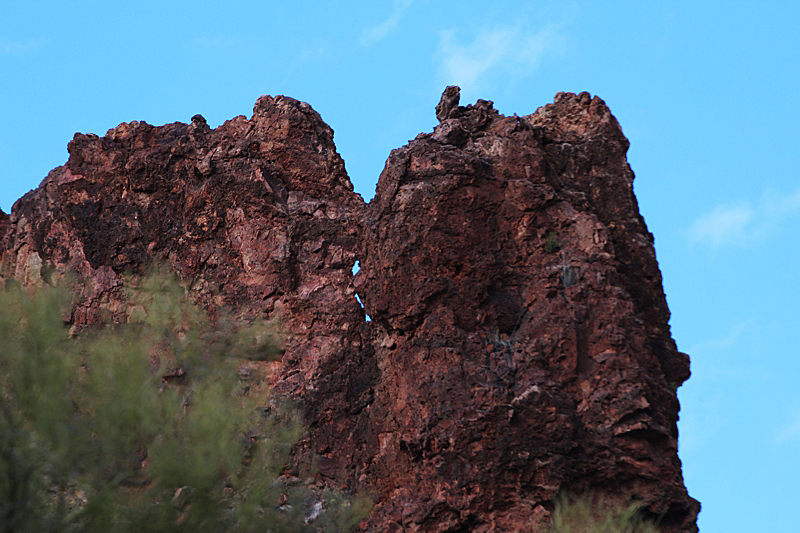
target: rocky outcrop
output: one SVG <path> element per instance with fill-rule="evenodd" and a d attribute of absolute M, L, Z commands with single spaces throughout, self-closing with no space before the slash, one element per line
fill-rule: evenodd
<path fill-rule="evenodd" d="M 697 508 L 684 489 L 677 453 L 677 401 L 674 389 L 689 376 L 688 357 L 678 352 L 667 328 L 668 314 L 651 237 L 639 213 L 632 188 L 633 174 L 626 163 L 627 140 L 602 100 L 584 95 L 558 94 L 555 102 L 526 117 L 502 117 L 486 101 L 449 111 L 432 134 L 422 135 L 390 156 L 366 215 L 362 268 L 355 283 L 375 326 L 375 350 L 381 377 L 373 407 L 382 441 L 374 466 L 395 515 L 402 514 L 411 530 L 418 524 L 438 523 L 438 531 L 477 530 L 521 531 L 559 487 L 591 487 L 641 497 L 669 528 L 691 530 Z"/>
<path fill-rule="evenodd" d="M 189 125 L 178 123 L 157 127 L 133 121 L 110 130 L 105 137 L 77 134 L 69 146 L 70 158 L 67 165 L 54 169 L 41 185 L 16 203 L 11 218 L 13 229 L 3 270 L 7 276 L 33 281 L 47 278 L 51 271 L 78 272 L 81 304 L 72 317 L 78 327 L 93 323 L 110 311 L 116 320 L 125 320 L 125 307 L 116 308 L 117 290 L 125 273 L 141 273 L 152 260 L 166 261 L 211 306 L 219 290 L 225 305 L 246 306 L 269 313 L 282 305 L 294 305 L 290 293 L 313 294 L 314 312 L 305 304 L 289 313 L 311 327 L 314 321 L 309 313 L 350 310 L 357 318 L 362 313 L 352 294 L 337 295 L 349 285 L 358 236 L 354 224 L 363 203 L 353 192 L 342 161 L 332 143 L 332 131 L 308 105 L 286 97 L 262 97 L 255 105 L 253 118 L 237 117 L 212 131 L 198 114 Z"/>
<path fill-rule="evenodd" d="M 45 283 L 70 271 L 76 273 L 76 304 L 71 319 L 77 329 L 107 318 L 126 321 L 129 311 L 122 288 L 126 273 L 139 274 L 152 259 L 169 264 L 207 309 L 236 308 L 243 317 L 280 315 L 287 337 L 283 359 L 269 368 L 274 390 L 301 402 L 310 431 L 296 446 L 295 466 L 313 462 L 319 482 L 350 490 L 369 489 L 377 499 L 365 531 L 540 531 L 558 491 L 592 489 L 621 500 L 640 499 L 668 532 L 693 532 L 699 505 L 685 492 L 677 450 L 677 388 L 689 375 L 688 356 L 678 352 L 669 332 L 667 308 L 651 236 L 637 209 L 622 131 L 601 98 L 563 93 L 532 115 L 504 117 L 487 100 L 459 107 L 458 87 L 449 87 L 437 107 L 438 127 L 391 153 L 369 206 L 353 191 L 333 142 L 333 132 L 307 104 L 285 97 L 261 97 L 251 118 L 238 117 L 212 130 L 198 114 L 189 124 L 122 124 L 103 137 L 78 134 L 69 146 L 70 160 L 14 205 L 10 219 L 0 214 L 0 242 L 5 242 L 0 275 L 27 284 Z M 362 269 L 354 277 L 351 270 L 357 259 Z"/>

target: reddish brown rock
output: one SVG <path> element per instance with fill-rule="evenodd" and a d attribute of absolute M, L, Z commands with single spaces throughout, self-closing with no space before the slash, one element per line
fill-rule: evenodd
<path fill-rule="evenodd" d="M 157 127 L 142 123 L 122 124 L 103 137 L 77 134 L 69 146 L 70 162 L 52 171 L 39 188 L 17 201 L 11 217 L 12 227 L 1 272 L 26 284 L 36 284 L 67 271 L 77 272 L 77 305 L 70 318 L 77 329 L 111 316 L 123 322 L 131 311 L 121 288 L 126 272 L 141 273 L 152 259 L 167 263 L 178 273 L 197 298 L 213 311 L 219 305 L 242 310 L 245 315 L 278 316 L 291 336 L 286 342 L 283 364 L 286 370 L 277 388 L 287 394 L 308 389 L 326 391 L 322 380 L 336 374 L 328 366 L 343 372 L 359 362 L 364 315 L 352 288 L 352 269 L 359 244 L 357 217 L 365 204 L 353 190 L 332 140 L 333 132 L 307 104 L 281 96 L 259 98 L 251 119 L 237 117 L 212 131 L 198 115 L 189 125 L 178 123 Z M 345 390 L 326 399 L 330 402 L 346 403 L 338 394 L 362 394 Z M 358 384 L 368 372 L 364 370 L 351 375 Z"/>
<path fill-rule="evenodd" d="M 281 314 L 288 337 L 282 362 L 275 368 L 274 389 L 302 403 L 310 430 L 296 448 L 295 466 L 313 462 L 320 483 L 373 491 L 377 504 L 363 528 L 370 531 L 527 531 L 547 518 L 551 499 L 561 490 L 595 489 L 619 500 L 640 499 L 668 532 L 693 532 L 699 505 L 685 492 L 677 450 L 677 386 L 689 377 L 688 357 L 678 352 L 669 332 L 667 308 L 651 237 L 638 211 L 626 156 L 628 143 L 604 102 L 587 94 L 558 94 L 555 102 L 526 117 L 503 117 L 486 101 L 459 108 L 457 88 L 449 88 L 436 110 L 441 124 L 391 154 L 369 207 L 353 192 L 328 127 L 308 105 L 285 97 L 261 97 L 250 120 L 240 116 L 211 131 L 199 115 L 190 123 L 155 127 L 142 123 L 122 124 L 103 137 L 78 134 L 69 146 L 70 160 L 14 206 L 9 220 L 0 213 L 0 242 L 5 238 L 0 275 L 31 285 L 72 270 L 78 274 L 76 306 L 71 319 L 79 328 L 109 315 L 126 321 L 129 310 L 121 289 L 124 272 L 140 273 L 152 258 L 168 263 L 208 308 L 237 307 L 247 316 Z M 372 321 L 367 323 L 354 292 L 358 292 Z M 354 280 L 350 270 L 358 258 L 362 268 Z"/>
<path fill-rule="evenodd" d="M 134 122 L 111 129 L 105 137 L 77 134 L 69 146 L 70 162 L 52 171 L 39 188 L 22 198 L 13 209 L 8 268 L 43 263 L 43 269 L 73 269 L 83 281 L 94 280 L 96 287 L 84 286 L 85 309 L 73 317 L 80 326 L 98 320 L 94 299 L 109 300 L 123 272 L 141 272 L 152 258 L 169 262 L 198 293 L 211 299 L 211 291 L 219 289 L 229 304 L 245 304 L 269 312 L 298 287 L 298 269 L 317 272 L 327 288 L 310 300 L 325 308 L 321 295 L 334 299 L 338 307 L 347 308 L 334 293 L 348 285 L 357 241 L 353 220 L 363 203 L 354 192 L 332 141 L 332 131 L 307 104 L 279 96 L 258 99 L 251 120 L 239 116 L 212 131 L 198 114 L 190 124 L 175 123 L 160 127 Z M 361 312 L 351 293 L 345 297 L 356 316 Z M 333 272 L 342 272 L 341 283 L 334 283 Z M 308 293 L 320 288 L 308 285 L 301 290 Z"/>
<path fill-rule="evenodd" d="M 693 531 L 698 505 L 685 493 L 677 451 L 677 401 L 674 389 L 689 376 L 688 358 L 677 350 L 669 334 L 668 313 L 651 237 L 638 211 L 625 154 L 629 144 L 603 101 L 585 94 L 558 94 L 555 102 L 526 117 L 501 117 L 486 100 L 449 113 L 431 135 L 422 135 L 390 156 L 366 216 L 362 268 L 355 283 L 374 324 L 374 345 L 381 376 L 372 410 L 381 443 L 368 470 L 388 497 L 380 512 L 401 517 L 399 531 L 529 531 L 531 517 L 546 512 L 541 506 L 562 488 L 599 490 L 642 499 L 668 531 Z"/>
<path fill-rule="evenodd" d="M 4 243 L 6 235 L 9 233 L 11 228 L 9 216 L 4 212 L 0 208 L 0 243 Z M 0 253 L 4 252 L 6 247 L 4 246 L 0 249 Z"/>
<path fill-rule="evenodd" d="M 6 252 L 8 248 L 8 237 L 10 237 L 12 230 L 10 219 L 9 215 L 8 215 L 0 209 L 0 281 L 3 281 L 3 275 L 2 266 L 4 265 Z"/>

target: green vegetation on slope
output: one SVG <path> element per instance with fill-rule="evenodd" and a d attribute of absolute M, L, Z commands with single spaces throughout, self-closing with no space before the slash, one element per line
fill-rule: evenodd
<path fill-rule="evenodd" d="M 658 533 L 658 527 L 641 515 L 641 504 L 635 502 L 624 506 L 615 505 L 601 499 L 595 499 L 589 494 L 573 497 L 563 494 L 556 499 L 555 508 L 551 516 L 551 523 L 548 533 Z"/>
<path fill-rule="evenodd" d="M 261 322 L 239 328 L 223 317 L 212 322 L 204 312 L 189 303 L 176 279 L 160 274 L 145 278 L 129 295 L 134 305 L 129 324 L 109 324 L 71 338 L 63 317 L 69 303 L 69 292 L 45 286 L 33 295 L 14 287 L 0 293 L 0 532 L 123 532 L 282 531 L 349 531 L 364 515 L 367 503 L 279 476 L 293 444 L 302 432 L 296 413 L 251 387 L 252 378 L 239 371 L 246 360 L 262 360 L 277 352 L 269 327 Z"/>

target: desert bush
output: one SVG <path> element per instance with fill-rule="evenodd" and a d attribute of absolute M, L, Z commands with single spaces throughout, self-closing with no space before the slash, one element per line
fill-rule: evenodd
<path fill-rule="evenodd" d="M 290 482 L 280 476 L 294 442 L 302 433 L 298 415 L 289 405 L 277 403 L 264 392 L 250 390 L 251 382 L 239 375 L 243 360 L 263 360 L 277 353 L 271 326 L 257 321 L 245 326 L 223 316 L 210 320 L 206 313 L 189 302 L 176 279 L 158 272 L 130 288 L 131 318 L 126 324 L 108 324 L 71 337 L 64 321 L 70 292 L 48 286 L 31 294 L 15 286 L 0 292 L 0 393 L 3 401 L 0 416 L 0 531 L 9 533 L 61 531 L 87 532 L 318 531 L 346 531 L 357 523 L 369 505 L 332 491 L 320 491 L 297 480 Z"/>
<path fill-rule="evenodd" d="M 640 503 L 634 502 L 622 506 L 613 504 L 602 498 L 594 498 L 590 493 L 579 496 L 560 495 L 555 502 L 555 509 L 552 513 L 550 527 L 547 533 L 659 533 L 656 525 L 641 514 L 642 508 Z"/>

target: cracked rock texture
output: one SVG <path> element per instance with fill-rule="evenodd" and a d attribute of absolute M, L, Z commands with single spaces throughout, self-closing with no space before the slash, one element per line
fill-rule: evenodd
<path fill-rule="evenodd" d="M 221 307 L 236 309 L 241 318 L 280 316 L 287 337 L 280 362 L 259 364 L 279 394 L 296 399 L 303 408 L 309 433 L 296 445 L 293 470 L 313 463 L 318 482 L 351 491 L 370 490 L 376 505 L 360 529 L 375 532 L 542 532 L 558 491 L 592 489 L 616 501 L 641 500 L 666 532 L 695 532 L 699 504 L 686 494 L 677 453 L 678 386 L 689 377 L 689 361 L 670 338 L 669 316 L 653 244 L 633 194 L 633 174 L 626 161 L 628 141 L 601 98 L 563 93 L 530 116 L 501 116 L 489 101 L 459 107 L 458 87 L 449 87 L 437 108 L 438 126 L 391 153 L 368 206 L 353 190 L 329 128 L 309 105 L 284 96 L 259 98 L 250 119 L 239 116 L 212 130 L 198 114 L 187 124 L 124 123 L 101 136 L 77 134 L 69 146 L 70 159 L 14 205 L 10 216 L 0 212 L 0 277 L 27 285 L 50 283 L 71 272 L 75 275 L 75 306 L 69 319 L 76 329 L 107 319 L 126 321 L 131 311 L 121 288 L 128 273 L 138 276 L 153 259 L 168 264 L 212 314 Z"/>

